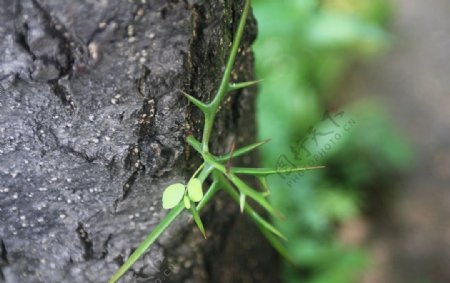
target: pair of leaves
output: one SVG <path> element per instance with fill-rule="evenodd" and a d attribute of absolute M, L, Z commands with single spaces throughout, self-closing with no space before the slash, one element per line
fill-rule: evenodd
<path fill-rule="evenodd" d="M 189 209 L 191 206 L 191 202 L 199 202 L 203 197 L 202 182 L 197 178 L 192 178 L 188 183 L 186 187 L 184 184 L 179 183 L 173 184 L 166 188 L 163 194 L 162 201 L 164 209 L 170 209 L 176 206 L 183 200 L 186 208 Z"/>
<path fill-rule="evenodd" d="M 180 183 L 173 184 L 167 187 L 164 191 L 162 201 L 164 209 L 170 209 L 176 207 L 182 200 L 184 203 L 184 207 L 190 211 L 199 229 L 206 239 L 205 229 L 195 205 L 191 205 L 191 202 L 200 202 L 203 198 L 202 182 L 197 178 L 191 178 L 186 186 Z"/>

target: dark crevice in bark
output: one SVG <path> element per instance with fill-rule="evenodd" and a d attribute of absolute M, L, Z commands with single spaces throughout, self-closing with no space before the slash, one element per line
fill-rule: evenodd
<path fill-rule="evenodd" d="M 136 171 L 132 173 L 132 174 L 128 179 L 124 185 L 123 188 L 122 192 L 122 196 L 121 201 L 123 201 L 126 199 L 130 192 L 131 188 L 135 181 L 138 174 L 138 172 Z"/>
<path fill-rule="evenodd" d="M 44 8 L 42 4 L 40 4 L 38 0 L 32 0 L 33 4 L 40 13 L 45 21 L 44 27 L 46 32 L 51 36 L 59 39 L 59 43 L 60 51 L 63 52 L 67 60 L 67 64 L 65 65 L 58 64 L 61 72 L 59 78 L 66 76 L 71 74 L 72 68 L 74 61 L 73 53 L 70 46 L 70 41 L 69 34 L 66 28 L 58 21 L 53 17 L 49 11 Z M 55 28 L 57 24 L 59 28 Z"/>
<path fill-rule="evenodd" d="M 54 80 L 49 82 L 49 84 L 51 87 L 53 92 L 61 101 L 63 105 L 70 108 L 70 109 L 74 110 L 75 106 L 74 101 L 73 103 L 72 97 L 70 93 L 65 86 L 61 84 L 57 81 Z"/>
<path fill-rule="evenodd" d="M 92 259 L 94 254 L 92 241 L 91 240 L 88 233 L 85 229 L 83 224 L 80 222 L 78 222 L 77 232 L 81 243 L 83 247 L 84 251 L 84 252 L 83 256 L 86 261 Z"/>
<path fill-rule="evenodd" d="M 201 46 L 203 34 L 202 20 L 201 18 L 205 11 L 204 6 L 198 5 L 189 6 L 186 2 L 187 7 L 192 10 L 191 21 L 192 36 L 189 42 L 189 47 L 188 51 L 184 56 L 184 68 L 189 75 L 186 77 L 183 83 L 183 91 L 203 101 L 209 101 L 209 98 L 205 92 L 198 94 L 196 85 L 202 79 L 198 77 L 199 71 L 199 65 L 198 52 L 202 51 Z M 203 115 L 199 109 L 189 103 L 188 104 L 191 109 L 187 112 L 185 125 L 186 131 L 186 136 L 193 135 L 199 139 L 201 138 L 201 130 L 203 127 Z M 196 166 L 200 161 L 199 157 L 192 157 L 193 152 L 188 145 L 185 149 L 185 159 L 187 160 L 194 159 L 192 163 L 188 164 L 188 171 L 193 171 Z"/>
<path fill-rule="evenodd" d="M 23 25 L 23 31 L 19 32 L 16 32 L 16 41 L 19 46 L 23 48 L 23 50 L 31 56 L 34 61 L 36 58 L 35 54 L 32 51 L 29 45 L 28 46 L 27 38 L 26 40 L 28 30 L 28 26 L 25 22 Z"/>
<path fill-rule="evenodd" d="M 9 263 L 8 254 L 5 243 L 4 243 L 3 239 L 0 239 L 0 279 L 5 280 L 5 277 L 3 271 L 3 267 L 5 266 Z"/>
<path fill-rule="evenodd" d="M 154 123 L 156 112 L 155 101 L 151 96 L 150 91 L 146 85 L 145 81 L 149 77 L 151 72 L 148 68 L 144 67 L 142 76 L 135 81 L 135 86 L 138 92 L 144 97 L 142 108 L 139 113 L 138 120 L 139 127 L 138 130 L 138 139 L 137 144 L 130 148 L 125 160 L 125 169 L 133 171 L 132 173 L 123 186 L 121 198 L 116 200 L 114 203 L 115 210 L 117 210 L 118 204 L 126 199 L 130 192 L 132 186 L 136 180 L 140 171 L 145 172 L 146 168 L 144 164 L 146 164 L 145 160 L 142 160 L 141 152 L 151 143 L 152 138 L 154 135 Z"/>
<path fill-rule="evenodd" d="M 60 151 L 67 154 L 71 154 L 84 160 L 89 163 L 93 163 L 94 162 L 96 158 L 92 156 L 89 156 L 87 153 L 78 151 L 73 148 L 69 146 L 59 145 L 58 147 Z"/>
<path fill-rule="evenodd" d="M 117 256 L 116 259 L 115 257 L 113 261 L 118 265 L 116 266 L 122 266 L 125 261 L 124 262 L 124 257 L 121 255 Z"/>
<path fill-rule="evenodd" d="M 239 126 L 239 122 L 241 118 L 241 107 L 240 103 L 241 103 L 240 97 L 240 93 L 237 93 L 235 92 L 230 94 L 233 98 L 232 102 L 232 106 L 231 106 L 233 110 L 232 115 L 232 123 L 231 127 L 236 128 Z"/>
<path fill-rule="evenodd" d="M 138 144 L 130 147 L 127 154 L 125 159 L 124 166 L 126 170 L 132 171 L 131 175 L 127 179 L 122 188 L 122 196 L 114 201 L 114 211 L 117 211 L 119 203 L 125 200 L 129 194 L 134 183 L 135 182 L 139 172 L 143 168 L 140 159 L 140 149 Z"/>
<path fill-rule="evenodd" d="M 105 259 L 108 254 L 108 244 L 109 244 L 111 240 L 113 235 L 112 234 L 108 234 L 106 241 L 103 244 L 103 250 L 104 250 L 101 255 L 99 259 Z"/>
<path fill-rule="evenodd" d="M 9 262 L 8 257 L 8 252 L 6 248 L 6 246 L 3 240 L 1 238 L 0 241 L 0 249 L 1 251 L 0 256 L 3 262 L 7 263 Z"/>

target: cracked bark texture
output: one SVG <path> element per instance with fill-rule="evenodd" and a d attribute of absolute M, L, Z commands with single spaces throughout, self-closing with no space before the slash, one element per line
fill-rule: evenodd
<path fill-rule="evenodd" d="M 170 183 L 186 180 L 200 160 L 184 143 L 187 132 L 199 136 L 202 123 L 202 115 L 179 94 L 179 88 L 204 100 L 211 98 L 219 83 L 244 1 L 158 0 L 121 1 L 41 0 L 0 0 L 0 181 L 0 282 L 105 282 L 164 215 L 160 201 L 163 188 Z M 209 238 L 206 242 L 184 214 L 120 282 L 275 282 L 272 251 L 254 228 L 240 216 L 236 207 L 223 193 L 202 213 Z M 219 114 L 212 143 L 214 152 L 225 152 L 234 139 L 238 145 L 253 141 L 253 110 L 254 90 L 236 92 L 226 100 Z M 253 58 L 249 47 L 256 33 L 255 19 L 249 19 L 233 79 L 241 81 L 251 79 Z"/>

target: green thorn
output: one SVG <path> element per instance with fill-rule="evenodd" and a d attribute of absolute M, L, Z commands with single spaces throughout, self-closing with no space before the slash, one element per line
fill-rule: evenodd
<path fill-rule="evenodd" d="M 260 216 L 260 215 L 255 212 L 252 212 L 252 214 L 254 214 L 253 220 L 262 226 L 262 227 L 268 231 L 272 232 L 272 233 L 285 241 L 288 241 L 287 237 L 281 232 L 271 224 Z"/>
<path fill-rule="evenodd" d="M 227 169 L 222 164 L 218 163 L 214 157 L 207 153 L 203 153 L 202 155 L 205 161 L 206 162 L 213 166 L 231 181 L 239 190 L 241 192 L 245 194 L 256 202 L 268 212 L 272 215 L 279 218 L 283 218 L 283 216 L 279 211 L 275 210 L 272 206 L 263 195 L 263 194 L 255 190 L 248 185 L 236 175 L 231 170 L 230 174 L 227 173 Z M 233 168 L 230 169 L 233 170 Z"/>
<path fill-rule="evenodd" d="M 274 208 L 273 207 L 263 195 L 263 194 L 255 190 L 249 186 L 242 180 L 235 175 L 233 173 L 226 177 L 239 189 L 239 191 L 247 195 L 262 207 L 270 214 L 281 219 L 284 217 L 279 211 Z"/>
<path fill-rule="evenodd" d="M 258 176 L 265 176 L 284 173 L 290 173 L 302 171 L 312 170 L 325 168 L 325 166 L 314 166 L 312 167 L 307 167 L 291 168 L 287 169 L 265 168 L 251 168 L 237 167 L 231 168 L 231 172 L 235 174 L 240 174 Z"/>
<path fill-rule="evenodd" d="M 202 102 L 196 98 L 181 90 L 179 90 L 189 101 L 199 108 L 202 112 L 206 113 L 210 111 L 208 105 Z"/>
<path fill-rule="evenodd" d="M 270 232 L 275 235 L 284 240 L 287 241 L 287 237 L 283 234 L 271 224 L 261 217 L 252 207 L 245 203 L 244 206 L 244 210 L 252 219 L 258 226 L 262 231 L 266 231 Z M 236 202 L 240 202 L 238 193 L 228 181 L 224 177 L 220 176 L 220 181 L 224 188 L 231 196 Z"/>
<path fill-rule="evenodd" d="M 279 240 L 275 235 L 265 229 L 264 228 L 261 224 L 257 223 L 257 225 L 260 230 L 266 238 L 271 245 L 286 259 L 288 263 L 295 267 L 296 266 L 295 262 L 291 256 L 290 255 L 286 247 Z"/>
<path fill-rule="evenodd" d="M 271 193 L 269 188 L 268 183 L 266 178 L 262 176 L 258 176 L 257 178 L 259 181 L 261 185 L 264 190 L 263 192 L 263 196 L 266 197 L 270 195 Z"/>
<path fill-rule="evenodd" d="M 263 141 L 246 146 L 243 147 L 235 150 L 232 157 L 235 158 L 243 155 L 262 146 L 270 141 L 270 139 L 268 139 Z M 228 154 L 221 156 L 217 157 L 217 161 L 220 162 L 226 161 L 230 158 L 230 154 Z"/>
<path fill-rule="evenodd" d="M 192 215 L 194 220 L 202 234 L 205 239 L 207 238 L 205 230 L 203 223 L 195 206 L 196 205 L 192 205 L 190 209 L 190 211 Z"/>
<path fill-rule="evenodd" d="M 245 203 L 246 199 L 246 195 L 245 194 L 241 192 L 239 200 L 240 206 L 240 210 L 242 214 L 244 211 Z"/>
<path fill-rule="evenodd" d="M 255 85 L 261 82 L 263 80 L 254 80 L 256 81 L 252 81 L 237 83 L 230 83 L 227 90 L 229 92 L 237 90 L 248 87 Z"/>

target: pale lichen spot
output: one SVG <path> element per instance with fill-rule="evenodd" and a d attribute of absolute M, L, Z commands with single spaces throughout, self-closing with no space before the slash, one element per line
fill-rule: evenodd
<path fill-rule="evenodd" d="M 98 44 L 95 42 L 91 42 L 90 44 L 89 42 L 88 49 L 89 53 L 92 59 L 97 60 L 98 60 L 99 56 L 98 49 Z"/>
<path fill-rule="evenodd" d="M 127 33 L 129 37 L 135 36 L 134 35 L 134 26 L 132 25 L 128 25 L 127 29 Z"/>
<path fill-rule="evenodd" d="M 0 188 L 0 193 L 5 193 L 9 192 L 9 188 Z"/>

